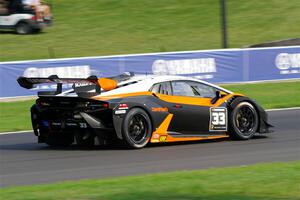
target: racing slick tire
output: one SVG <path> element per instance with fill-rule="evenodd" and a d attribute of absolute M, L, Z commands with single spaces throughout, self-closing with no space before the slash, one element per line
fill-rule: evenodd
<path fill-rule="evenodd" d="M 49 136 L 44 137 L 45 143 L 50 146 L 53 147 L 66 147 L 70 146 L 73 142 L 73 137 L 68 135 L 62 135 L 58 133 L 59 134 L 52 134 L 52 133 L 48 135 Z"/>
<path fill-rule="evenodd" d="M 259 120 L 259 118 L 256 110 L 253 105 L 248 102 L 244 101 L 243 101 L 239 103 L 233 109 L 230 113 L 229 122 L 229 134 L 232 139 L 239 140 L 244 140 L 251 139 L 255 134 L 258 128 Z"/>
<path fill-rule="evenodd" d="M 134 108 L 130 110 L 129 111 L 125 117 L 123 122 L 122 131 L 123 137 L 125 142 L 128 147 L 137 149 L 142 148 L 147 145 L 149 141 L 152 134 L 152 127 L 151 120 L 149 116 L 143 109 L 139 108 Z"/>
<path fill-rule="evenodd" d="M 20 22 L 16 25 L 15 30 L 17 34 L 21 34 L 23 35 L 32 33 L 33 30 L 30 24 L 26 22 Z"/>

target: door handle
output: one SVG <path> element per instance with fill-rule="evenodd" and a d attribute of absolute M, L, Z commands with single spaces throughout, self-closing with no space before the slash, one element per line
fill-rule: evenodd
<path fill-rule="evenodd" d="M 182 105 L 178 104 L 176 104 L 172 107 L 178 108 L 182 108 Z"/>

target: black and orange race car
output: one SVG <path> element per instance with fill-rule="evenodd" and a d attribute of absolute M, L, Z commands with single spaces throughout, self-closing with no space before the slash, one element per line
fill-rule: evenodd
<path fill-rule="evenodd" d="M 234 93 L 218 86 L 193 78 L 178 76 L 152 76 L 135 75 L 131 73 L 126 73 L 119 76 L 107 78 L 99 78 L 92 76 L 85 79 L 75 78 L 60 78 L 55 75 L 45 78 L 33 78 L 19 77 L 18 82 L 21 86 L 28 89 L 32 88 L 37 84 L 48 83 L 57 84 L 56 91 L 42 91 L 37 93 L 39 97 L 31 109 L 32 126 L 39 143 L 46 143 L 51 146 L 66 146 L 75 143 L 79 145 L 84 145 L 104 144 L 108 142 L 121 141 L 133 148 L 141 148 L 150 143 L 157 143 L 187 141 L 222 138 L 230 137 L 236 139 L 244 140 L 252 138 L 257 133 L 268 133 L 271 126 L 268 122 L 267 115 L 263 108 L 253 100 L 241 94 Z M 72 90 L 62 91 L 63 84 L 72 84 Z"/>

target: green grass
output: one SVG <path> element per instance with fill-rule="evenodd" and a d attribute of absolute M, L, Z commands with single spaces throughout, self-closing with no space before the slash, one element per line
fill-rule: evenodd
<path fill-rule="evenodd" d="M 31 129 L 30 111 L 30 107 L 34 104 L 34 100 L 26 100 L 28 101 L 8 102 L 0 102 L 0 132 L 7 131 L 12 131 L 27 130 Z"/>
<path fill-rule="evenodd" d="M 300 105 L 300 81 L 295 81 L 293 82 L 288 82 L 266 83 L 249 84 L 235 85 L 224 85 L 223 87 L 237 93 L 241 93 L 246 95 L 254 99 L 261 105 L 266 109 L 276 108 L 299 107 Z"/>
<path fill-rule="evenodd" d="M 73 57 L 152 52 L 175 51 L 221 48 L 220 17 L 219 0 L 101 0 L 72 0 L 52 0 L 55 21 L 53 27 L 46 29 L 40 34 L 23 36 L 4 32 L 0 32 L 0 61 L 35 59 L 40 59 L 52 57 Z M 252 44 L 281 39 L 299 37 L 300 11 L 300 0 L 289 0 L 288 2 L 280 0 L 270 0 L 266 1 L 258 0 L 228 0 L 228 15 L 229 47 L 242 47 Z"/>
<path fill-rule="evenodd" d="M 300 81 L 296 81 L 292 82 L 265 83 L 250 84 L 232 85 L 225 85 L 224 87 L 235 92 L 241 93 L 246 95 L 254 99 L 261 105 L 266 109 L 275 108 L 298 107 L 300 106 Z M 32 104 L 34 104 L 34 100 L 26 100 L 28 101 L 8 102 L 0 102 L 0 132 L 9 131 L 27 130 L 31 129 L 30 118 L 30 114 L 29 110 Z"/>
<path fill-rule="evenodd" d="M 131 200 L 135 199 L 144 200 L 162 199 L 191 200 L 197 200 L 201 199 L 210 200 L 300 200 L 300 161 L 295 162 L 262 164 L 240 167 L 221 168 L 202 170 L 177 172 L 135 176 L 97 180 L 85 180 L 33 186 L 28 186 L 5 188 L 0 190 L 0 197 L 4 200 L 41 200 L 97 200 Z"/>

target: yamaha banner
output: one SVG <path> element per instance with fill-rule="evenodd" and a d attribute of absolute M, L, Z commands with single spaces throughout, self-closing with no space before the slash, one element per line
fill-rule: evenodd
<path fill-rule="evenodd" d="M 300 46 L 293 47 L 281 47 L 265 48 L 243 49 L 215 50 L 199 51 L 179 52 L 144 54 L 95 57 L 75 58 L 13 62 L 0 62 L 0 98 L 20 96 L 26 96 L 35 95 L 38 90 L 53 90 L 57 85 L 41 85 L 31 90 L 27 90 L 19 86 L 16 80 L 19 76 L 32 77 L 48 77 L 51 75 L 57 75 L 62 78 L 85 78 L 91 75 L 95 75 L 99 77 L 107 77 L 117 75 L 126 72 L 134 72 L 135 74 L 178 75 L 190 76 L 213 83 L 227 83 L 257 81 L 274 80 L 289 79 L 300 78 Z M 71 85 L 66 85 L 67 90 Z"/>

